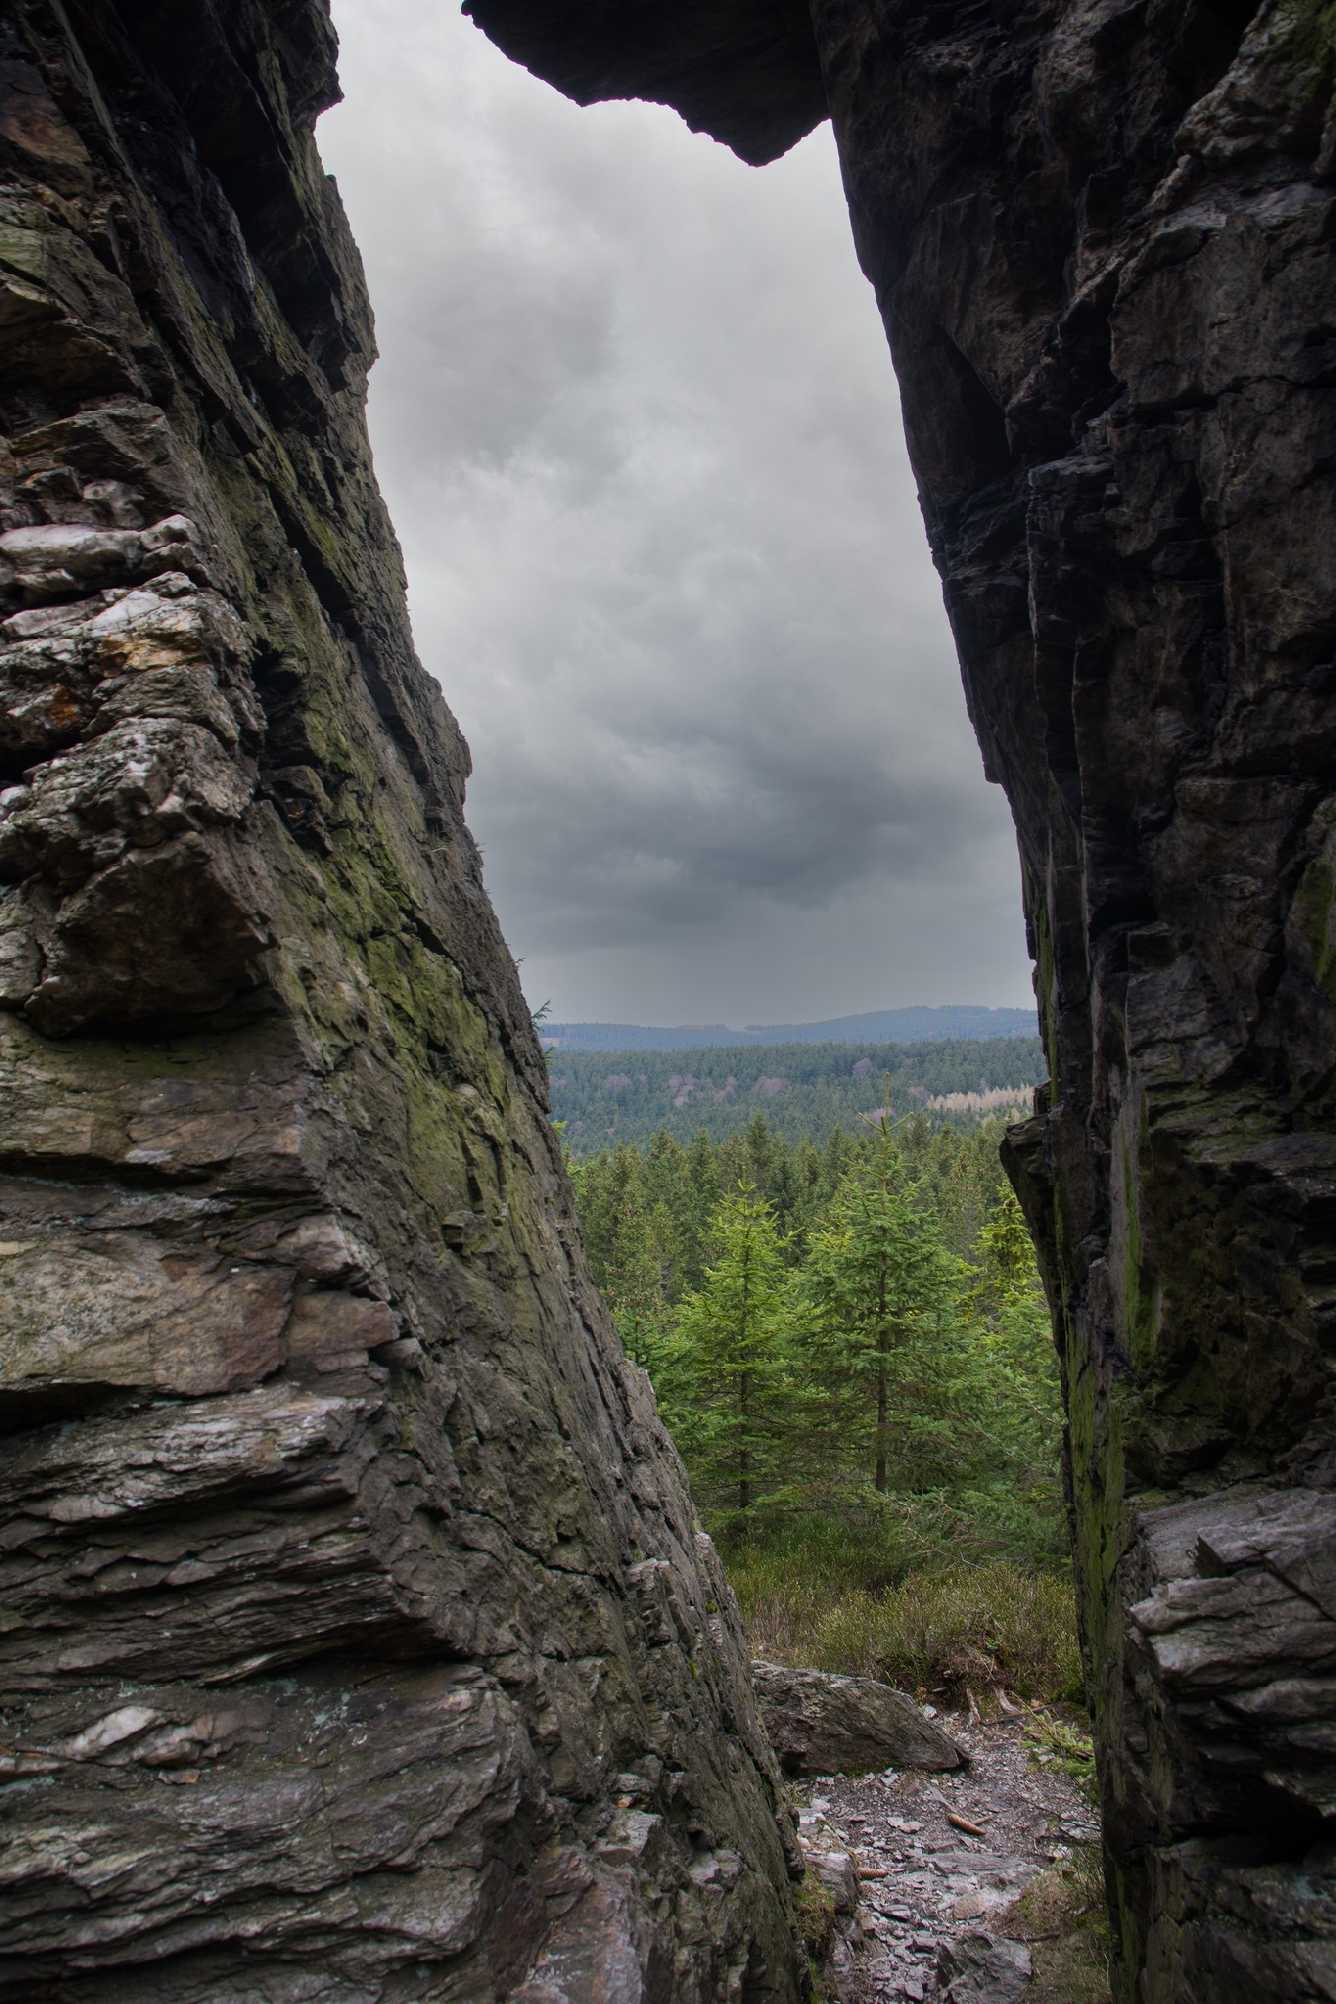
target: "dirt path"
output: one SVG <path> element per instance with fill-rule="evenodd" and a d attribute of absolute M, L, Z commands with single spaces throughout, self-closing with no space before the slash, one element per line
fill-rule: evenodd
<path fill-rule="evenodd" d="M 1073 1781 L 1057 1769 L 1032 1766 L 1021 1740 L 1021 1720 L 977 1724 L 966 1719 L 941 1720 L 971 1759 L 962 1774 L 945 1776 L 890 1772 L 858 1778 L 836 1776 L 802 1784 L 798 1797 L 803 1840 L 813 1850 L 850 1854 L 861 1878 L 858 1926 L 839 1957 L 838 1992 L 844 2004 L 1004 2004 L 1014 1997 L 1030 2004 L 1098 2004 L 1103 1991 L 1097 1937 L 1090 1928 L 1093 1886 L 1074 1882 L 1073 1860 L 1097 1837 L 1089 1806 Z"/>

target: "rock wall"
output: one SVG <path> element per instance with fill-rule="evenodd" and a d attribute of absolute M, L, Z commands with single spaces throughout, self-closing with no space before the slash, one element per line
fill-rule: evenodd
<path fill-rule="evenodd" d="M 801 1989 L 787 1897 L 794 1837 L 755 1715 L 735 1612 L 640 1373 L 624 1364 L 583 1266 L 545 1106 L 545 1069 L 460 816 L 468 754 L 435 685 L 414 661 L 398 553 L 370 473 L 362 410 L 373 339 L 358 261 L 311 132 L 337 87 L 324 0 L 15 0 L 0 13 L 0 1376 L 6 1443 L 0 1605 L 0 1997 L 81 2004 L 414 2004 L 793 2003 Z"/>
<path fill-rule="evenodd" d="M 470 12 L 502 46 L 579 97 L 637 93 L 667 102 L 756 162 L 784 149 L 819 77 L 835 125 L 859 258 L 877 290 L 902 391 L 910 447 L 986 767 L 1012 800 L 1052 1079 L 1033 1122 L 1012 1134 L 1008 1157 L 1047 1265 L 1068 1400 L 1074 1530 L 1101 1757 L 1121 1996 L 1166 2004 L 1336 1996 L 1336 1878 L 1328 1832 L 1336 1807 L 1336 1449 L 1330 1374 L 1336 1338 L 1336 666 L 1336 330 L 1332 265 L 1336 12 L 1310 0 L 812 0 L 807 40 L 787 7 L 607 8 L 474 0 Z"/>

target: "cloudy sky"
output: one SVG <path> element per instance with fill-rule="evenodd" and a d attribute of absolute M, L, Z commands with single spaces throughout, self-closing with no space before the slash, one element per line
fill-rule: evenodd
<path fill-rule="evenodd" d="M 531 1005 L 551 999 L 554 1017 L 652 1021 L 793 1020 L 912 1002 L 1029 1002 L 1014 845 L 1002 795 L 983 781 L 902 442 L 895 389 L 872 296 L 854 261 L 828 127 L 772 167 L 755 171 L 657 106 L 574 107 L 505 59 L 448 5 L 412 0 L 334 0 L 346 103 L 324 117 L 319 135 L 366 259 L 382 357 L 372 379 L 371 421 L 380 474 L 404 548 L 419 652 L 461 719 L 474 755 L 469 817 Z"/>

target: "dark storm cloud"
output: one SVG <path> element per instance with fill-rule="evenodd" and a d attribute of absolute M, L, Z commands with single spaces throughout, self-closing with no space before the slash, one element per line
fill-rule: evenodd
<path fill-rule="evenodd" d="M 790 1017 L 907 1000 L 1027 1000 L 1012 840 L 1001 797 L 983 782 L 901 442 L 892 377 L 870 294 L 854 267 L 828 131 L 759 176 L 655 107 L 615 105 L 580 112 L 506 62 L 463 21 L 417 0 L 335 0 L 348 104 L 320 127 L 367 261 L 383 359 L 372 381 L 377 461 L 405 550 L 419 650 L 458 712 L 475 752 L 469 816 L 485 850 L 488 880 L 534 1001 L 553 995 L 559 1015 Z"/>

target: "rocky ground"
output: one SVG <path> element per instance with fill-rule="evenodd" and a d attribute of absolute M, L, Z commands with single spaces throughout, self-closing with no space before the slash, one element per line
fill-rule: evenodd
<path fill-rule="evenodd" d="M 1023 1719 L 978 1722 L 965 1718 L 942 1721 L 969 1757 L 969 1766 L 954 1774 L 898 1772 L 819 1778 L 795 1786 L 803 1840 L 840 1905 L 847 1906 L 856 1874 L 857 1913 L 844 1916 L 828 1985 L 844 2004 L 1012 2004 L 1101 2004 L 1107 1997 L 1095 1906 L 1099 1895 L 1088 1849 L 1097 1835 L 1088 1803 L 1074 1781 L 1054 1766 L 1033 1765 L 1022 1739 Z"/>

